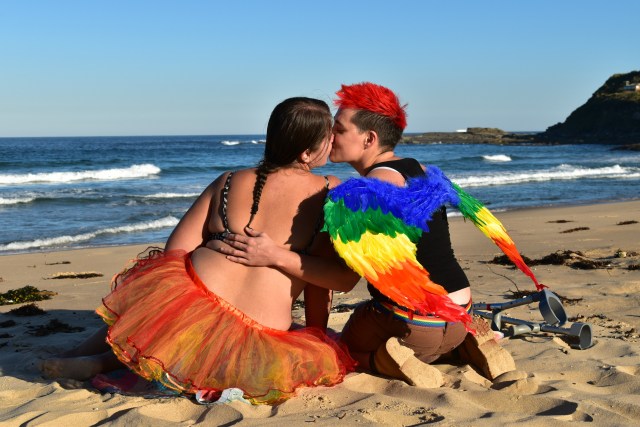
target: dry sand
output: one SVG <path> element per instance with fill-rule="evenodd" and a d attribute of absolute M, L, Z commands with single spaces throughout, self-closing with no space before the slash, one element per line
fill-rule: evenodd
<path fill-rule="evenodd" d="M 30 285 L 57 293 L 52 299 L 36 303 L 47 312 L 42 316 L 20 317 L 6 313 L 20 305 L 0 305 L 0 424 L 15 426 L 48 425 L 88 426 L 93 425 L 257 425 L 396 425 L 489 426 L 517 424 L 539 426 L 585 423 L 598 426 L 638 425 L 640 421 L 640 271 L 632 268 L 640 263 L 640 201 L 586 206 L 527 210 L 496 213 L 525 256 L 535 260 L 558 251 L 580 251 L 584 257 L 575 260 L 602 261 L 606 267 L 587 270 L 564 265 L 539 265 L 532 268 L 537 277 L 556 294 L 574 300 L 563 304 L 571 322 L 587 322 L 592 326 L 594 346 L 583 351 L 568 346 L 569 336 L 540 333 L 501 340 L 501 344 L 513 355 L 518 369 L 490 383 L 468 366 L 436 365 L 445 375 L 448 385 L 437 389 L 422 389 L 394 380 L 361 373 L 351 373 L 342 384 L 332 388 L 310 388 L 301 390 L 298 396 L 278 406 L 253 406 L 240 402 L 203 406 L 185 398 L 154 399 L 97 393 L 84 382 L 43 380 L 36 366 L 38 361 L 80 342 L 102 324 L 93 311 L 109 288 L 110 277 L 146 246 L 129 246 L 5 256 L 0 256 L 0 293 Z M 529 279 L 517 270 L 489 262 L 500 250 L 461 217 L 450 219 L 455 251 L 472 283 L 475 302 L 507 302 L 510 291 L 535 289 Z M 36 327 L 48 324 L 53 318 L 84 331 L 35 336 Z M 537 322 L 543 322 L 536 303 L 507 310 L 509 316 Z M 360 283 L 353 292 L 336 296 L 335 305 L 347 308 L 366 297 L 366 288 Z M 57 273 L 98 272 L 102 277 L 52 279 Z M 332 313 L 329 326 L 340 331 L 350 312 Z"/>

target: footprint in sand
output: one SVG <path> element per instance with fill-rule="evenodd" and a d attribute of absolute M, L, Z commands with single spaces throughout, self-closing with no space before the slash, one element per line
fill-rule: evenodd
<path fill-rule="evenodd" d="M 640 374 L 640 367 L 638 366 L 614 366 L 617 371 L 625 373 L 631 375 L 636 376 Z"/>

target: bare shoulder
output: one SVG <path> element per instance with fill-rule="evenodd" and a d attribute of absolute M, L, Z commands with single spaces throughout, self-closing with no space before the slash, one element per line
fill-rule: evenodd
<path fill-rule="evenodd" d="M 384 168 L 375 168 L 365 176 L 368 178 L 374 178 L 394 184 L 399 186 L 403 186 L 405 184 L 405 180 L 402 174 L 392 169 L 388 168 Z"/>
<path fill-rule="evenodd" d="M 222 189 L 230 172 L 228 171 L 221 174 L 204 189 L 200 196 L 200 199 L 205 198 L 203 197 L 210 198 Z"/>
<path fill-rule="evenodd" d="M 329 188 L 331 189 L 335 187 L 341 183 L 341 181 L 338 177 L 331 175 L 327 175 L 326 177 L 329 183 Z"/>
<path fill-rule="evenodd" d="M 256 168 L 248 168 L 246 169 L 240 169 L 236 171 L 233 171 L 233 178 L 231 179 L 238 179 L 238 181 L 240 181 L 249 180 L 254 181 L 256 177 Z M 225 173 L 225 180 L 228 173 Z"/>

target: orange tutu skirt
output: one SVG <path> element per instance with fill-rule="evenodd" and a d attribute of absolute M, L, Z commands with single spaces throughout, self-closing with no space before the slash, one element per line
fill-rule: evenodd
<path fill-rule="evenodd" d="M 261 325 L 210 291 L 197 276 L 192 266 L 189 255 L 183 251 L 156 252 L 144 259 L 138 259 L 134 267 L 122 273 L 114 279 L 112 292 L 103 299 L 103 305 L 96 310 L 109 326 L 107 340 L 120 361 L 145 379 L 159 381 L 168 387 L 186 393 L 202 392 L 215 395 L 228 388 L 239 388 L 252 403 L 277 403 L 294 395 L 297 388 L 305 386 L 330 386 L 341 382 L 346 373 L 354 369 L 355 363 L 346 351 L 319 329 L 311 328 L 283 331 Z"/>

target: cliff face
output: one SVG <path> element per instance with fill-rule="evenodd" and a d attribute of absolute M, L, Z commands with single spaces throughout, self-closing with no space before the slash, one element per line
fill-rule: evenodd
<path fill-rule="evenodd" d="M 543 142 L 560 143 L 598 143 L 627 144 L 640 143 L 640 91 L 624 90 L 625 85 L 635 86 L 640 83 L 640 71 L 634 71 L 629 73 L 613 75 L 595 92 L 587 102 L 571 113 L 564 123 L 559 123 L 550 127 L 544 132 L 536 136 L 536 140 Z"/>

